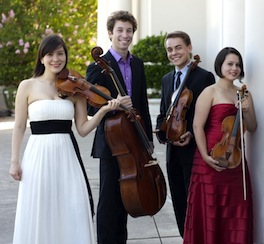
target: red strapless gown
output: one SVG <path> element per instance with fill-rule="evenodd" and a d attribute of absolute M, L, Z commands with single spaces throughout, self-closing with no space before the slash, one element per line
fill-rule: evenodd
<path fill-rule="evenodd" d="M 242 164 L 233 169 L 228 169 L 221 172 L 217 172 L 203 161 L 198 149 L 195 153 L 188 199 L 188 203 L 185 226 L 184 244 L 232 244 L 236 243 L 245 244 L 253 244 L 253 220 L 252 197 L 251 184 L 247 165 L 246 168 L 246 177 L 247 197 L 244 201 L 242 170 Z M 209 152 L 217 142 L 221 140 L 223 133 L 221 130 L 221 123 L 226 116 L 235 115 L 237 110 L 233 104 L 217 104 L 211 108 L 206 127 L 206 138 Z"/>

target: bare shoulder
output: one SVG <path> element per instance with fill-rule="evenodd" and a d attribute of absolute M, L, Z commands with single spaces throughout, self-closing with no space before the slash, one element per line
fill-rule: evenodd
<path fill-rule="evenodd" d="M 213 85 L 208 86 L 205 88 L 204 89 L 201 94 L 202 96 L 206 96 L 206 97 L 210 96 L 208 97 L 213 97 L 214 94 L 216 90 L 216 84 L 211 84 Z"/>
<path fill-rule="evenodd" d="M 19 83 L 19 87 L 24 88 L 29 88 L 33 83 L 36 79 L 37 78 L 30 78 L 28 79 L 23 80 Z"/>
<path fill-rule="evenodd" d="M 209 110 L 214 101 L 215 94 L 216 92 L 216 88 L 215 84 L 214 84 L 205 88 L 200 95 L 197 100 L 197 107 L 202 108 L 204 110 Z"/>
<path fill-rule="evenodd" d="M 21 81 L 18 87 L 17 94 L 17 98 L 18 96 L 20 100 L 24 98 L 28 98 L 31 92 L 32 88 L 36 83 L 36 78 L 29 78 L 31 79 L 26 79 Z"/>

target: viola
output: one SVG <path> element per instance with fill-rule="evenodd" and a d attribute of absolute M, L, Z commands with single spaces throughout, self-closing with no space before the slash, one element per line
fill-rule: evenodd
<path fill-rule="evenodd" d="M 165 202 L 167 193 L 166 188 L 166 184 L 164 176 L 159 166 L 157 159 L 152 157 L 154 148 L 147 136 L 140 115 L 136 109 L 132 108 L 127 110 L 117 112 L 114 116 L 107 118 L 105 122 L 105 133 L 108 144 L 112 152 L 112 155 L 117 157 L 120 173 L 120 178 L 119 182 L 121 195 L 124 206 L 127 212 L 133 217 L 149 215 L 151 216 L 155 214 L 161 209 Z M 107 61 L 100 57 L 103 53 L 102 48 L 96 47 L 92 49 L 91 53 L 94 59 L 101 68 L 110 75 L 120 95 L 125 95 L 123 88 L 114 71 Z"/>
<path fill-rule="evenodd" d="M 87 102 L 93 106 L 98 108 L 106 104 L 108 100 L 114 99 L 110 96 L 110 91 L 106 88 L 102 86 L 98 85 L 94 85 L 90 83 L 85 79 L 77 72 L 73 70 L 63 69 L 57 76 L 56 87 L 59 93 L 59 96 L 63 98 L 68 96 L 79 95 L 80 95 L 86 98 Z"/>
<path fill-rule="evenodd" d="M 161 125 L 160 130 L 156 132 L 158 133 L 162 132 L 165 133 L 165 139 L 158 138 L 160 141 L 173 143 L 174 142 L 180 141 L 180 137 L 187 131 L 187 126 L 186 113 L 193 99 L 192 91 L 188 89 L 185 85 L 191 71 L 197 66 L 200 61 L 199 55 L 195 55 L 194 58 L 195 62 L 192 62 L 189 66 L 186 75 L 178 92 L 175 98 L 167 111 L 165 119 Z"/>
<path fill-rule="evenodd" d="M 242 157 L 241 150 L 241 138 L 246 131 L 246 127 L 245 123 L 242 124 L 243 128 L 243 134 L 241 134 L 240 125 L 240 120 L 242 115 L 239 109 L 235 116 L 227 116 L 222 122 L 222 127 L 221 129 L 223 133 L 222 139 L 217 143 L 215 145 L 211 150 L 210 154 L 214 159 L 218 161 L 220 166 L 226 168 L 232 169 L 237 167 L 241 162 Z M 239 97 L 238 99 L 242 98 L 246 92 L 246 87 L 245 84 L 238 93 Z M 239 92 L 242 94 L 240 96 Z"/>

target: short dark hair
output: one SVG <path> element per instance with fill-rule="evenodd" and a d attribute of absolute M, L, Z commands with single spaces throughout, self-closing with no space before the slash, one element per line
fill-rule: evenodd
<path fill-rule="evenodd" d="M 112 34 L 114 26 L 116 22 L 116 21 L 120 20 L 124 22 L 130 22 L 132 24 L 133 28 L 133 34 L 137 29 L 137 22 L 133 15 L 127 11 L 119 10 L 121 11 L 116 11 L 114 12 L 108 17 L 107 22 L 107 30 L 111 32 Z"/>
<path fill-rule="evenodd" d="M 59 36 L 55 34 L 51 34 L 43 38 L 43 40 L 42 40 L 38 50 L 38 55 L 36 61 L 36 63 L 33 75 L 35 77 L 37 77 L 43 74 L 45 70 L 45 68 L 43 64 L 42 65 L 41 60 L 46 54 L 51 53 L 57 48 L 60 46 L 62 46 L 65 52 L 66 56 L 66 63 L 64 68 L 66 67 L 68 59 L 68 53 L 66 45 L 63 39 Z"/>
<path fill-rule="evenodd" d="M 172 38 L 181 38 L 184 42 L 186 45 L 187 46 L 191 45 L 191 41 L 190 36 L 186 33 L 182 31 L 173 31 L 175 32 L 168 33 L 165 38 L 165 42 L 164 44 L 166 43 L 167 39 Z"/>
<path fill-rule="evenodd" d="M 244 74 L 244 69 L 242 57 L 238 50 L 232 47 L 225 47 L 219 52 L 215 60 L 214 66 L 216 74 L 221 78 L 223 78 L 223 73 L 222 75 L 221 69 L 222 65 L 225 60 L 227 55 L 230 54 L 234 54 L 238 56 L 239 60 L 239 66 L 241 70 L 241 72 L 239 78 L 240 82 L 244 77 L 245 73 Z"/>

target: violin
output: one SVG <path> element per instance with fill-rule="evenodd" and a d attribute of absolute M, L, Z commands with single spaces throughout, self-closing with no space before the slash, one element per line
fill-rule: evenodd
<path fill-rule="evenodd" d="M 241 134 L 240 125 L 241 127 L 240 121 L 242 117 L 242 114 L 240 110 L 238 110 L 235 116 L 227 116 L 222 122 L 221 129 L 223 133 L 222 139 L 217 143 L 215 145 L 211 150 L 210 154 L 213 158 L 219 162 L 219 166 L 230 169 L 235 168 L 241 163 L 242 154 L 241 153 L 241 148 L 244 146 L 241 146 L 241 140 L 246 130 L 246 126 L 245 123 L 242 123 L 243 129 L 243 134 Z M 238 90 L 238 101 L 243 97 L 247 91 L 246 87 L 244 84 L 239 92 Z"/>
<path fill-rule="evenodd" d="M 187 110 L 189 107 L 193 99 L 193 95 L 191 90 L 188 89 L 185 85 L 186 82 L 189 76 L 191 71 L 197 66 L 200 61 L 200 59 L 199 55 L 195 55 L 194 58 L 195 61 L 190 64 L 187 71 L 186 75 L 178 92 L 177 95 L 167 111 L 166 116 L 162 124 L 161 125 L 160 130 L 156 132 L 159 133 L 160 131 L 165 133 L 166 137 L 165 141 L 159 137 L 160 141 L 169 142 L 173 143 L 174 142 L 180 141 L 180 137 L 187 131 L 187 120 L 185 119 Z"/>
<path fill-rule="evenodd" d="M 157 213 L 161 209 L 165 202 L 167 193 L 166 188 L 166 184 L 164 176 L 160 168 L 156 158 L 151 157 L 155 146 L 149 141 L 147 136 L 140 116 L 136 109 L 132 108 L 124 111 L 117 111 L 115 115 L 106 119 L 105 124 L 105 131 L 106 139 L 113 155 L 117 158 L 120 174 L 119 182 L 122 201 L 126 210 L 132 217 L 136 217 L 149 215 L 151 216 Z M 98 65 L 100 65 L 102 69 L 110 75 L 118 92 L 122 96 L 126 94 L 114 71 L 107 61 L 100 57 L 103 53 L 102 47 L 94 47 L 91 52 L 92 56 Z"/>
<path fill-rule="evenodd" d="M 114 99 L 110 96 L 110 91 L 106 88 L 102 86 L 98 85 L 94 85 L 90 83 L 82 76 L 77 72 L 73 70 L 63 69 L 57 76 L 56 87 L 61 98 L 64 98 L 68 96 L 72 96 L 76 94 L 84 97 L 90 105 L 91 105 L 98 108 L 106 104 L 108 100 Z"/>

